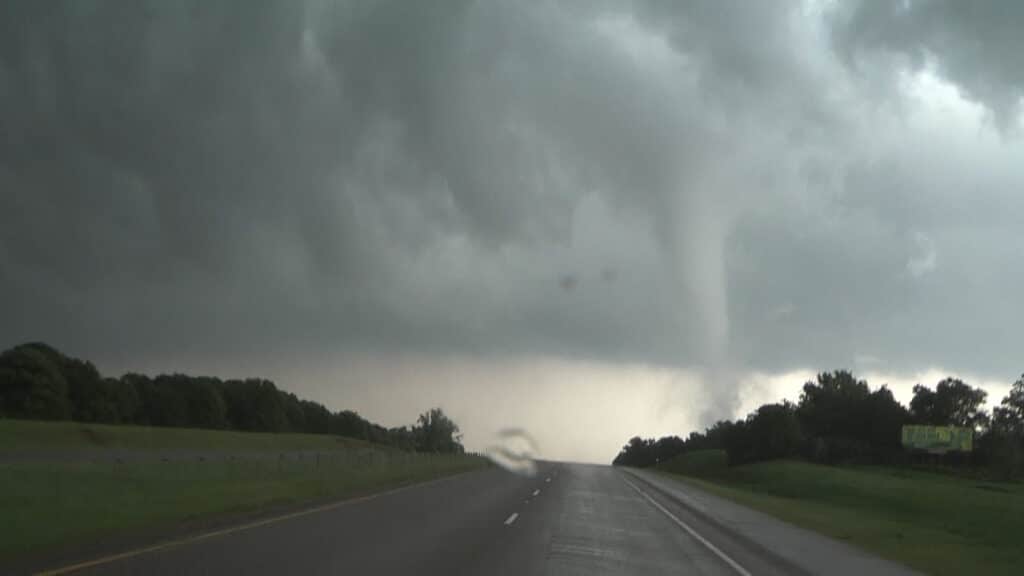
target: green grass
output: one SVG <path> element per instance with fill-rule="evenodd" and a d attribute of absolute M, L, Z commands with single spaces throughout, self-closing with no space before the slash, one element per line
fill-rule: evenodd
<path fill-rule="evenodd" d="M 681 478 L 711 492 L 804 527 L 809 528 L 932 574 L 974 574 L 985 575 L 1020 574 L 1024 561 L 1024 549 L 1020 539 L 1024 531 L 1024 485 L 1017 483 L 996 483 L 912 470 L 877 467 L 830 467 L 791 461 L 775 461 L 732 468 L 711 474 L 692 474 Z"/>
<path fill-rule="evenodd" d="M 335 436 L 311 434 L 283 434 L 203 430 L 197 429 L 110 425 L 69 422 L 52 422 L 0 419 L 0 452 L 50 450 L 107 449 L 148 450 L 204 450 L 242 452 L 253 452 L 342 449 L 355 446 L 368 446 L 367 442 Z"/>
<path fill-rule="evenodd" d="M 728 457 L 724 450 L 701 450 L 680 455 L 670 459 L 658 465 L 658 469 L 669 473 L 703 477 L 718 476 L 728 471 Z"/>
<path fill-rule="evenodd" d="M 113 447 L 144 450 L 220 450 L 228 452 L 322 450 L 320 457 L 220 460 L 95 462 L 83 461 L 20 461 L 0 463 L 0 561 L 70 545 L 80 545 L 146 528 L 170 529 L 185 522 L 233 513 L 254 512 L 272 505 L 288 505 L 371 492 L 488 466 L 486 460 L 477 456 L 417 454 L 327 436 L 279 434 L 251 434 L 232 432 L 84 425 L 63 423 L 15 422 L 0 420 L 0 451 L 35 449 L 64 450 L 94 447 Z M 18 438 L 12 442 L 10 431 L 16 431 Z"/>

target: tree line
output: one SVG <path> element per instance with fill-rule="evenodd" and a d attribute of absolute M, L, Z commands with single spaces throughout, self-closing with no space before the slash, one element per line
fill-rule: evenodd
<path fill-rule="evenodd" d="M 353 410 L 331 411 L 323 405 L 277 388 L 272 381 L 258 378 L 222 380 L 218 378 L 177 374 L 163 374 L 152 377 L 135 373 L 125 374 L 118 378 L 103 377 L 92 363 L 68 356 L 43 343 L 27 343 L 0 353 L 0 418 L 13 418 L 174 427 L 183 427 L 260 432 L 330 434 L 394 446 L 406 450 L 453 453 L 464 452 L 458 426 L 437 407 L 425 412 L 414 425 L 390 428 L 368 421 Z"/>
<path fill-rule="evenodd" d="M 780 458 L 802 458 L 828 464 L 857 463 L 899 464 L 912 462 L 914 457 L 901 446 L 901 428 L 907 424 L 943 425 L 966 427 L 975 430 L 974 451 L 968 454 L 952 454 L 947 458 L 959 464 L 989 468 L 1002 477 L 1018 476 L 1024 469 L 1024 375 L 1014 383 L 1010 392 L 990 414 L 984 409 L 987 393 L 956 378 L 945 378 L 933 388 L 915 385 L 909 408 L 900 404 L 885 385 L 874 390 L 848 370 L 818 373 L 816 380 L 805 384 L 797 404 L 787 401 L 763 405 L 743 419 L 718 421 L 702 432 L 693 432 L 686 438 L 668 436 L 657 439 L 631 438 L 614 459 L 616 465 L 646 467 L 690 451 L 715 449 L 726 451 L 730 466 Z"/>

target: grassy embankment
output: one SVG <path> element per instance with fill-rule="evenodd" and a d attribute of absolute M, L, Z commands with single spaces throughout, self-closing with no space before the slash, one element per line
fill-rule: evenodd
<path fill-rule="evenodd" d="M 486 466 L 486 461 L 476 456 L 411 454 L 351 439 L 324 435 L 251 433 L 182 429 L 0 420 L 0 453 L 31 453 L 34 461 L 0 461 L 0 559 L 132 532 L 141 528 L 171 527 L 182 522 L 230 513 L 255 511 L 270 505 L 286 505 L 326 498 L 338 498 L 385 489 Z M 206 457 L 164 462 L 160 458 L 136 459 L 140 452 L 195 451 L 205 454 L 293 453 L 292 457 L 247 458 L 227 460 Z M 61 460 L 69 452 L 106 449 L 130 450 L 133 456 L 120 463 L 109 459 L 99 462 Z M 293 456 L 298 450 L 307 453 L 301 460 Z M 53 461 L 45 456 L 52 451 Z"/>
<path fill-rule="evenodd" d="M 841 540 L 931 574 L 1020 574 L 1024 561 L 1024 549 L 1020 539 L 1024 531 L 1024 484 L 992 482 L 908 469 L 879 467 L 831 467 L 793 461 L 776 461 L 726 468 L 724 452 L 710 451 L 688 455 L 662 463 L 659 468 L 712 493 Z"/>

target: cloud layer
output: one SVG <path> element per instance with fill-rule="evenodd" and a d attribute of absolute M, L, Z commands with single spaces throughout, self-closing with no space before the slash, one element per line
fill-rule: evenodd
<path fill-rule="evenodd" d="M 719 389 L 712 403 L 732 407 L 741 373 L 839 367 L 870 356 L 876 369 L 910 373 L 938 365 L 999 377 L 1021 370 L 1016 328 L 1024 317 L 1022 144 L 1015 130 L 1021 91 L 1016 8 L 948 2 L 865 3 L 834 8 L 818 3 L 377 2 L 13 2 L 0 11 L 0 344 L 42 338 L 75 353 L 113 362 L 140 356 L 264 354 L 302 350 L 513 357 L 545 356 L 670 366 L 704 371 Z"/>

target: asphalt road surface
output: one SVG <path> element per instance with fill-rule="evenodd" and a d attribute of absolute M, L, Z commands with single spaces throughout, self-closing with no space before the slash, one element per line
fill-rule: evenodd
<path fill-rule="evenodd" d="M 575 575 L 616 574 L 692 574 L 699 575 L 796 574 L 806 572 L 762 547 L 688 511 L 683 503 L 641 478 L 613 467 L 539 462 L 537 476 L 523 477 L 495 468 L 436 481 L 296 515 L 232 529 L 169 546 L 101 560 L 66 573 L 89 574 L 413 574 L 433 575 L 542 574 Z"/>

